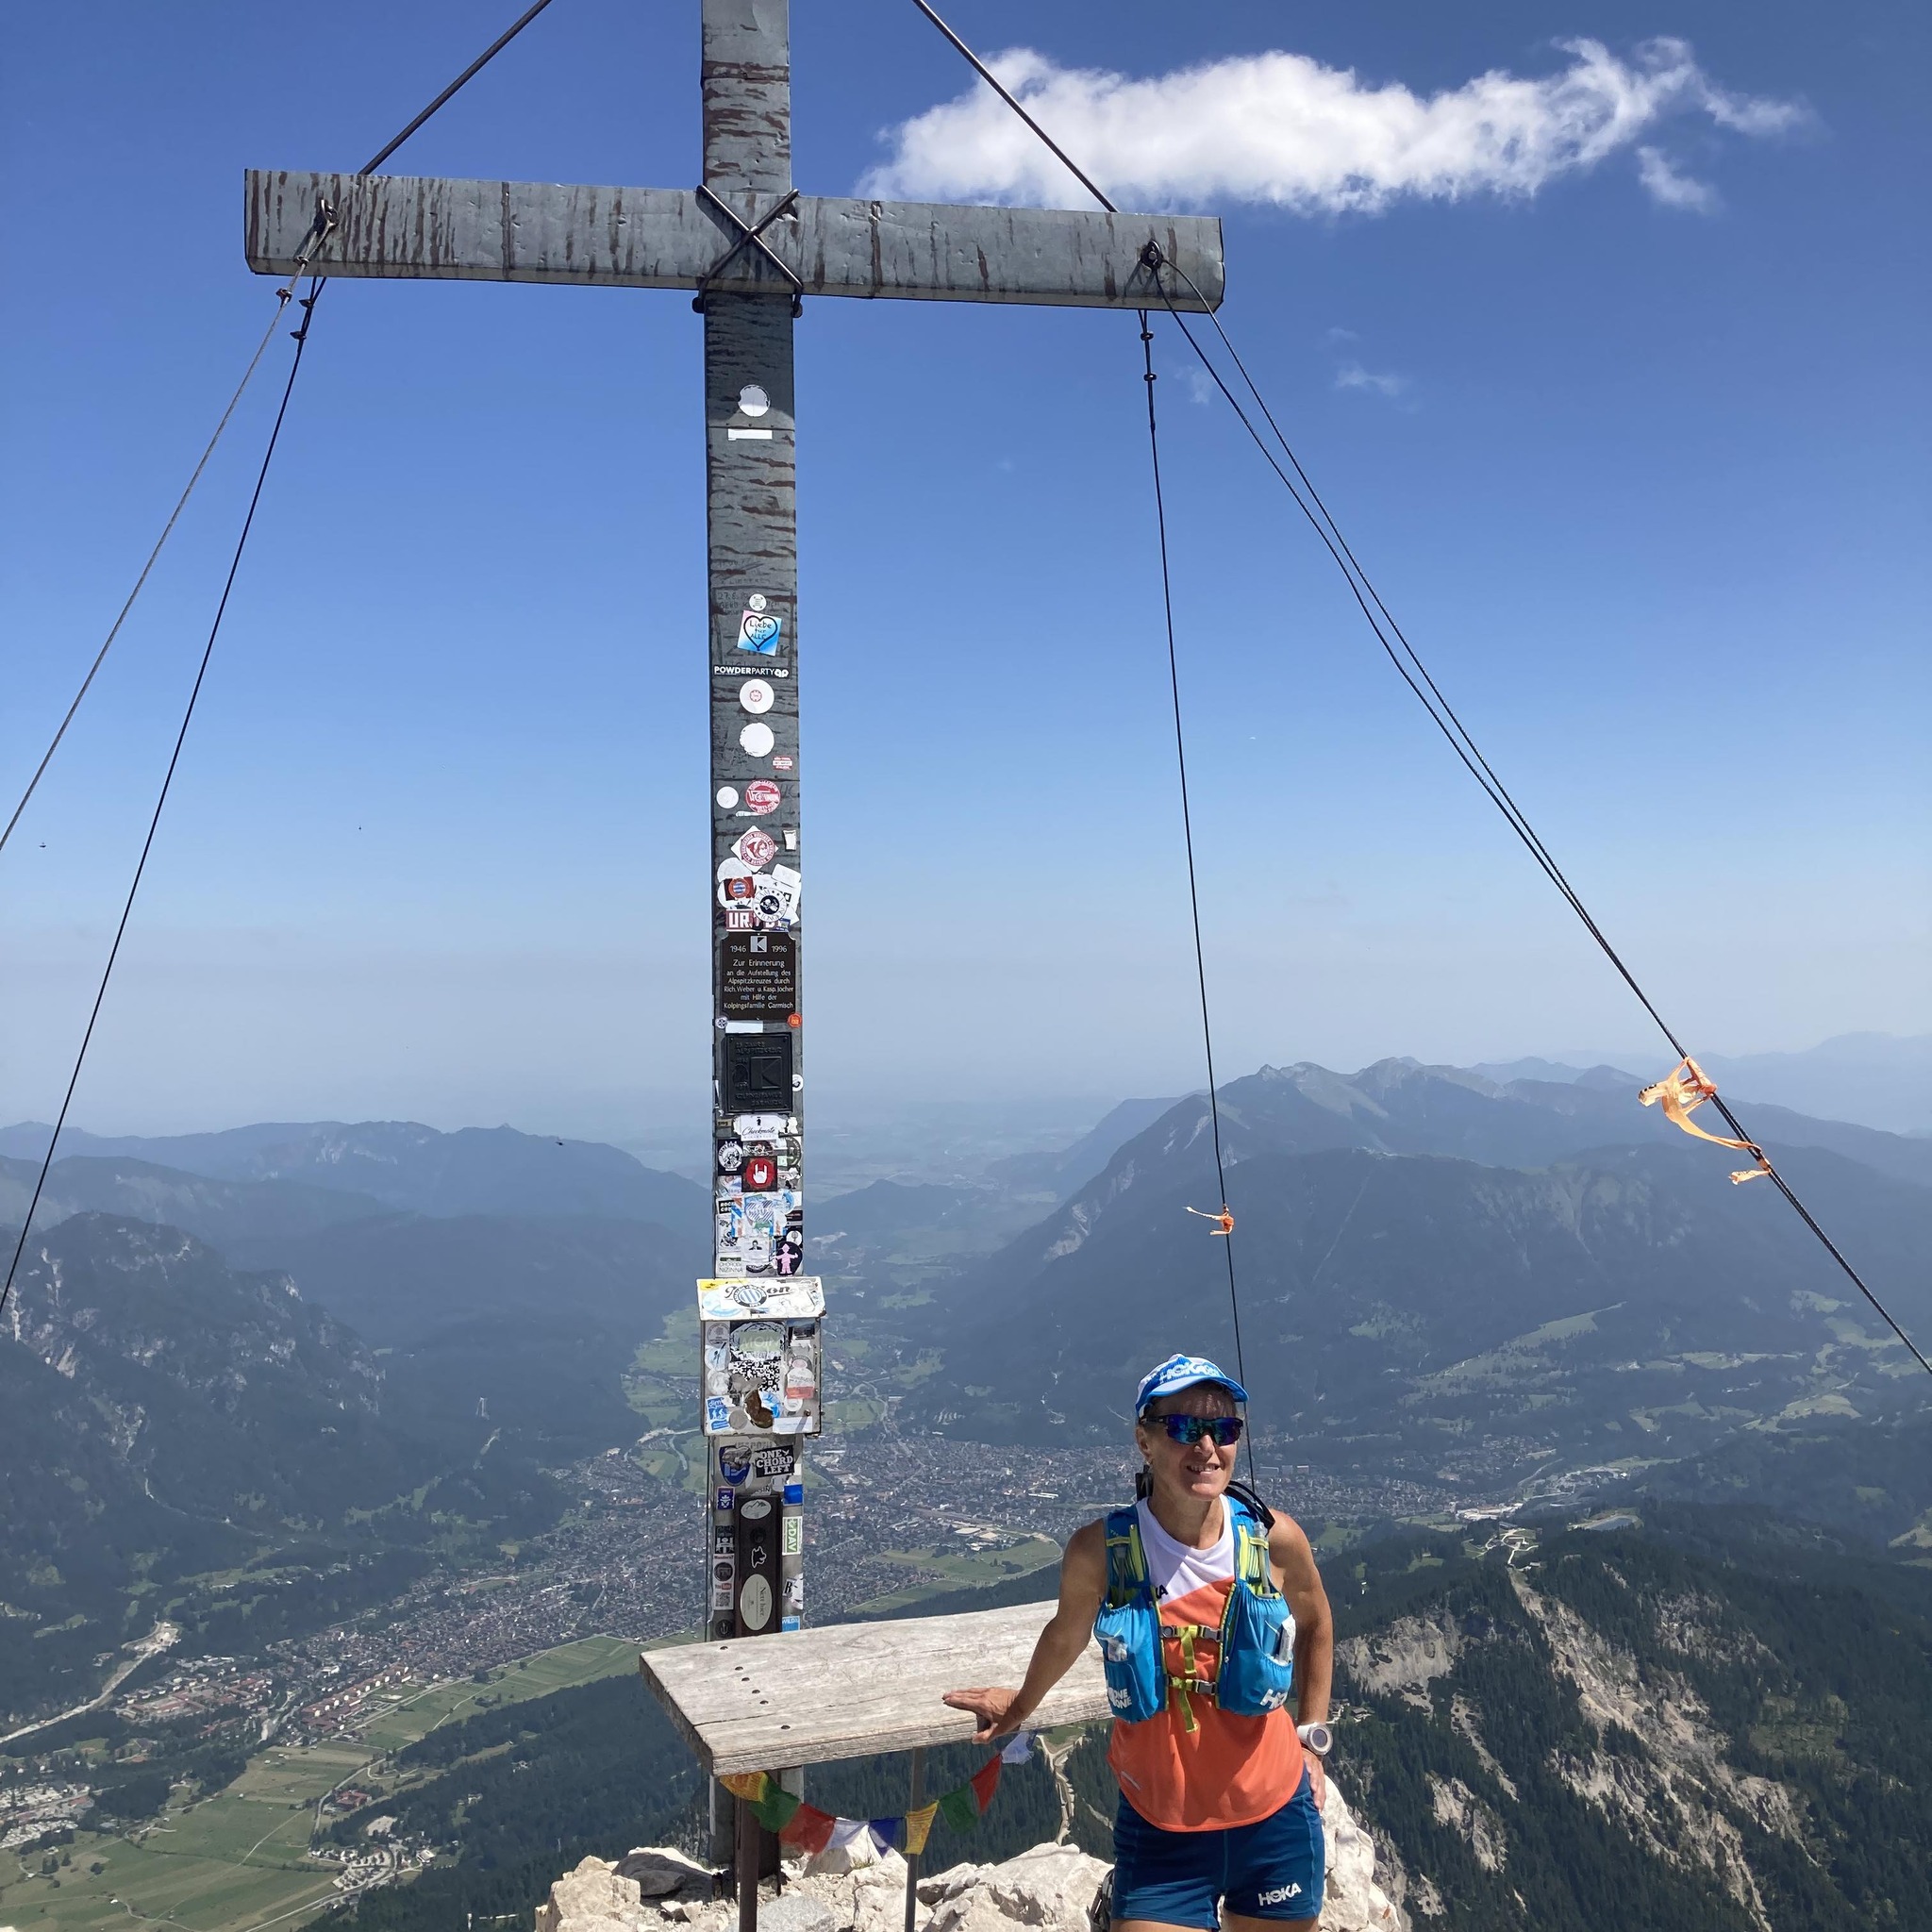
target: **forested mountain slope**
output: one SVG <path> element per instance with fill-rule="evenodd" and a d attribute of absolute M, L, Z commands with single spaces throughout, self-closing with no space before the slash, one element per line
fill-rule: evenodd
<path fill-rule="evenodd" d="M 31 1240 L 0 1333 L 0 1612 L 21 1640 L 0 1644 L 0 1711 L 38 1712 L 92 1692 L 116 1647 L 165 1617 L 211 1648 L 259 1642 L 403 1587 L 427 1549 L 541 1526 L 555 1512 L 554 1488 L 536 1464 L 544 1438 L 481 1417 L 464 1352 L 381 1358 L 343 1322 L 302 1297 L 287 1275 L 242 1273 L 184 1231 L 117 1217 L 79 1213 Z M 625 1434 L 631 1424 L 608 1348 L 597 1363 L 577 1363 L 561 1413 L 569 1430 L 597 1421 L 595 1389 L 608 1382 L 610 1420 Z M 540 1386 L 549 1357 L 538 1346 L 524 1351 Z"/>
<path fill-rule="evenodd" d="M 98 1137 L 69 1129 L 60 1141 L 63 1154 L 131 1158 L 222 1181 L 277 1181 L 367 1196 L 386 1208 L 431 1215 L 590 1216 L 658 1222 L 702 1237 L 708 1207 L 704 1189 L 687 1179 L 645 1167 L 616 1146 L 519 1132 L 507 1126 L 445 1133 L 416 1123 L 380 1122 L 258 1124 L 216 1133 L 163 1137 Z M 45 1150 L 47 1128 L 35 1123 L 0 1129 L 0 1154 L 38 1161 Z"/>
<path fill-rule="evenodd" d="M 1731 1187 L 1722 1153 L 1675 1139 L 1531 1171 L 1347 1148 L 1305 1155 L 1254 1154 L 1229 1170 L 1247 1365 L 1259 1426 L 1287 1428 L 1301 1440 L 1298 1460 L 1436 1469 L 1474 1457 L 1464 1474 L 1510 1479 L 1549 1456 L 1619 1460 L 1693 1453 L 1745 1422 L 1820 1403 L 1863 1413 L 1920 1398 L 1901 1349 L 1768 1186 Z M 1224 1251 L 1188 1208 L 1207 1206 L 1195 1146 L 1150 1147 L 1144 1140 L 1109 1169 L 1117 1189 L 1082 1229 L 1054 1222 L 1019 1239 L 974 1272 L 932 1324 L 945 1352 L 947 1428 L 981 1440 L 1083 1440 L 1119 1432 L 1136 1374 L 1172 1348 L 1232 1354 Z M 1790 1156 L 1790 1172 L 1907 1323 L 1931 1327 L 1932 1192 L 1821 1151 Z"/>
<path fill-rule="evenodd" d="M 1421 1927 L 1587 1932 L 1616 1924 L 1676 1932 L 1782 1932 L 1932 1924 L 1932 1578 L 1759 1519 L 1668 1510 L 1644 1529 L 1551 1533 L 1535 1545 L 1472 1556 L 1470 1545 L 1435 1538 L 1380 1546 L 1328 1582 L 1338 1608 L 1339 1770 L 1357 1807 L 1407 1871 L 1407 1907 Z"/>

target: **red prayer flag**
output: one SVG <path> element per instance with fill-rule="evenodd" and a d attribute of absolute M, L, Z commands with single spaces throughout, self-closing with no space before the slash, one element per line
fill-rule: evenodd
<path fill-rule="evenodd" d="M 815 1856 L 826 1848 L 837 1822 L 836 1817 L 807 1803 L 801 1803 L 791 1820 L 778 1835 L 782 1841 L 802 1847 L 808 1855 Z"/>
<path fill-rule="evenodd" d="M 1000 1777 L 1003 1759 L 996 1755 L 969 1780 L 975 1798 L 979 1813 L 983 1815 L 991 1808 Z"/>

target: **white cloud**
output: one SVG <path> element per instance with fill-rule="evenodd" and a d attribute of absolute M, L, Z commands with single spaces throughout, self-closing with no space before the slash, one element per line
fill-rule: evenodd
<path fill-rule="evenodd" d="M 1647 144 L 1637 149 L 1640 180 L 1648 192 L 1662 206 L 1696 212 L 1715 213 L 1722 203 L 1713 187 L 1679 173 L 1660 149 Z"/>
<path fill-rule="evenodd" d="M 1558 176 L 1593 168 L 1671 118 L 1696 114 L 1733 133 L 1759 138 L 1793 129 L 1809 117 L 1799 105 L 1729 94 L 1706 76 L 1686 42 L 1657 38 L 1622 59 L 1593 39 L 1559 42 L 1570 63 L 1553 75 L 1527 79 L 1496 70 L 1424 97 L 1395 82 L 1377 86 L 1302 55 L 1274 51 L 1224 59 L 1141 80 L 1101 70 L 1065 69 L 1028 48 L 1010 49 L 988 63 L 1070 154 L 1124 206 L 1170 207 L 1249 200 L 1306 212 L 1376 211 L 1404 196 L 1450 201 L 1484 192 L 1526 198 Z M 983 82 L 884 133 L 891 156 L 860 184 L 867 195 L 1078 206 L 1085 196 L 1053 156 Z M 1690 184 L 1657 156 L 1640 159 L 1640 179 L 1667 206 L 1690 207 Z"/>
<path fill-rule="evenodd" d="M 1333 386 L 1340 391 L 1357 390 L 1372 391 L 1392 399 L 1402 394 L 1408 387 L 1408 378 L 1398 374 L 1370 372 L 1357 361 L 1351 360 L 1338 367 Z"/>

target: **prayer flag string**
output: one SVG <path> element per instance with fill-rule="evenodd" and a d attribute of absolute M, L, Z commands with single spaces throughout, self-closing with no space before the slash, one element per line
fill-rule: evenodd
<path fill-rule="evenodd" d="M 758 1772 L 723 1775 L 718 1782 L 750 1806 L 763 1825 L 786 1843 L 815 1856 L 832 1846 L 852 1850 L 866 1837 L 882 1852 L 894 1849 L 911 1857 L 924 1853 L 936 1817 L 943 1817 L 955 1830 L 970 1830 L 993 1804 L 1004 1764 L 1024 1762 L 1032 1750 L 1036 1733 L 1019 1732 L 961 1786 L 903 1815 L 860 1820 L 847 1819 L 822 1810 L 784 1789 L 773 1774 Z"/>

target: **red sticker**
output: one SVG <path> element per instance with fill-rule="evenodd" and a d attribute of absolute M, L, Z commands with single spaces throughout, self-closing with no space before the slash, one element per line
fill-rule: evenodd
<path fill-rule="evenodd" d="M 752 931 L 756 929 L 757 918 L 755 911 L 749 907 L 727 907 L 724 924 L 726 929 L 736 931 Z"/>
<path fill-rule="evenodd" d="M 756 897 L 757 882 L 754 877 L 747 875 L 734 875 L 723 881 L 726 900 L 747 902 Z"/>
<path fill-rule="evenodd" d="M 778 848 L 772 837 L 760 827 L 754 825 L 746 830 L 735 843 L 733 850 L 741 861 L 757 869 L 767 865 L 774 856 Z"/>
<path fill-rule="evenodd" d="M 790 755 L 777 755 L 771 759 L 774 770 L 789 772 L 793 769 L 794 761 Z"/>
<path fill-rule="evenodd" d="M 777 810 L 781 802 L 781 791 L 778 785 L 768 780 L 756 780 L 746 786 L 743 792 L 744 806 L 756 814 L 768 814 Z"/>
<path fill-rule="evenodd" d="M 771 1191 L 775 1188 L 777 1179 L 777 1165 L 775 1159 L 768 1157 L 751 1156 L 744 1160 L 741 1180 L 743 1191 L 747 1192 Z"/>

